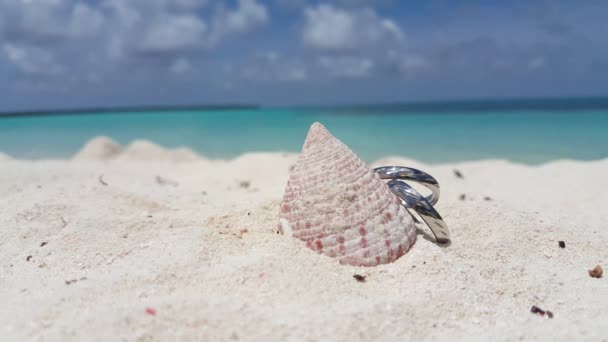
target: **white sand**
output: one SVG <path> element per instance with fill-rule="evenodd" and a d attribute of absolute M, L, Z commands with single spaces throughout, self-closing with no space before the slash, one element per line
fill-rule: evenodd
<path fill-rule="evenodd" d="M 608 209 L 608 160 L 589 162 L 560 161 L 532 168 L 497 160 L 444 165 L 426 165 L 400 158 L 386 158 L 375 165 L 398 164 L 420 167 L 437 177 L 443 188 L 438 208 L 453 233 L 453 245 L 442 248 L 425 239 L 429 230 L 423 230 L 412 250 L 394 263 L 372 268 L 341 266 L 333 259 L 314 253 L 297 240 L 275 234 L 278 205 L 295 154 L 248 154 L 231 161 L 208 161 L 186 150 L 169 151 L 148 143 L 135 143 L 125 149 L 104 139 L 91 144 L 72 161 L 23 161 L 0 158 L 0 335 L 3 341 L 30 340 L 91 340 L 104 341 L 195 340 L 364 341 L 447 340 L 608 340 L 608 282 L 589 277 L 587 270 L 598 264 L 608 266 L 608 227 L 604 224 Z M 531 304 L 554 313 L 553 320 L 530 313 Z M 352 278 L 355 273 L 368 276 L 363 284 Z M 454 177 L 454 168 L 464 173 L 464 180 Z M 559 249 L 557 240 L 565 240 L 566 249 Z M 156 315 L 146 314 L 146 308 L 154 308 Z"/>

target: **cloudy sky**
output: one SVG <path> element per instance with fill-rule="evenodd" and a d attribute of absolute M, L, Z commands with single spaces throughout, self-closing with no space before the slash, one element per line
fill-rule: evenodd
<path fill-rule="evenodd" d="M 308 1 L 301 0 L 0 0 L 0 110 L 27 110 L 57 108 L 145 105 L 175 105 L 225 103 L 249 103 L 267 105 L 332 104 L 480 98 L 608 95 L 608 1 L 555 1 L 345 0 Z"/>

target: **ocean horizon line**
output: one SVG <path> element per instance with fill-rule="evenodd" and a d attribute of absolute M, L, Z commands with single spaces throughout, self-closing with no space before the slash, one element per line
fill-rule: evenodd
<path fill-rule="evenodd" d="M 98 114 L 122 112 L 131 113 L 152 113 L 202 111 L 229 111 L 252 110 L 330 110 L 340 115 L 345 112 L 362 114 L 381 109 L 384 113 L 433 112 L 441 113 L 450 112 L 456 112 L 513 111 L 529 110 L 542 111 L 563 111 L 608 109 L 608 96 L 588 96 L 586 97 L 530 97 L 444 100 L 433 100 L 400 102 L 333 104 L 279 106 L 252 104 L 202 104 L 180 105 L 142 105 L 107 107 L 88 107 L 40 110 L 22 110 L 0 111 L 0 118 L 20 117 L 55 116 Z"/>
<path fill-rule="evenodd" d="M 5 117 L 49 116 L 77 115 L 84 114 L 99 114 L 117 112 L 127 112 L 131 113 L 146 112 L 190 111 L 216 111 L 239 110 L 256 110 L 262 108 L 258 105 L 240 104 L 218 104 L 216 105 L 183 105 L 134 106 L 100 107 L 88 107 L 60 109 L 36 110 L 0 111 L 0 118 Z"/>

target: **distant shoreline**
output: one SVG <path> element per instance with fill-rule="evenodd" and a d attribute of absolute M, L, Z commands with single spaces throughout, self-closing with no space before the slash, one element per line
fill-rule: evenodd
<path fill-rule="evenodd" d="M 384 113 L 413 112 L 424 113 L 432 112 L 436 113 L 457 112 L 479 112 L 494 111 L 498 112 L 531 110 L 540 111 L 562 111 L 585 110 L 595 110 L 608 109 L 608 97 L 601 97 L 596 97 L 549 98 L 528 98 L 461 100 L 437 101 L 424 101 L 404 103 L 365 104 L 353 105 L 336 105 L 299 107 L 315 109 L 330 110 L 338 113 L 342 112 L 355 113 L 372 113 L 375 111 L 381 111 Z"/>
<path fill-rule="evenodd" d="M 249 104 L 188 105 L 164 106 L 142 106 L 102 107 L 14 111 L 0 112 L 0 118 L 20 117 L 55 116 L 98 114 L 120 112 L 136 113 L 143 112 L 164 112 L 173 111 L 177 112 L 190 111 L 220 111 L 273 109 L 310 110 L 328 110 L 336 113 L 375 114 L 379 111 L 386 113 L 429 112 L 441 113 L 450 112 L 479 112 L 494 111 L 498 112 L 531 110 L 540 111 L 552 111 L 597 110 L 608 109 L 608 97 L 573 97 L 571 98 L 523 98 L 501 99 L 459 100 L 378 103 L 374 104 L 338 104 L 295 106 L 268 106 Z"/>
<path fill-rule="evenodd" d="M 59 109 L 43 110 L 21 111 L 14 111 L 0 112 L 0 118 L 7 117 L 49 116 L 78 115 L 85 114 L 99 114 L 117 112 L 127 112 L 131 113 L 146 112 L 188 111 L 218 111 L 241 110 L 255 110 L 261 108 L 256 105 L 197 105 L 195 106 L 133 106 L 98 108 L 81 108 Z"/>

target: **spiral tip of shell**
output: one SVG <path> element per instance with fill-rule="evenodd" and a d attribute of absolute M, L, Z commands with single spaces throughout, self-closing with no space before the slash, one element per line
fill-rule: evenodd
<path fill-rule="evenodd" d="M 319 122 L 316 122 L 311 125 L 303 147 L 303 152 L 310 148 L 328 139 L 335 139 L 327 129 Z"/>

